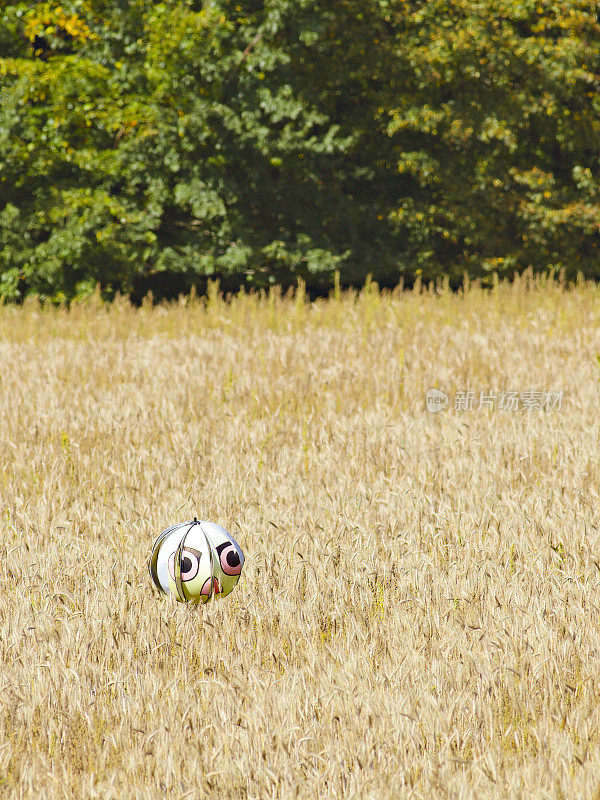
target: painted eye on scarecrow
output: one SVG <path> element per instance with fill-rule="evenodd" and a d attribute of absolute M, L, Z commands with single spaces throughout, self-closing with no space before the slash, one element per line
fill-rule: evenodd
<path fill-rule="evenodd" d="M 181 562 L 181 578 L 184 582 L 192 580 L 198 574 L 200 560 L 199 555 L 188 549 L 184 549 L 183 552 Z M 172 554 L 168 562 L 169 573 L 174 581 L 175 579 L 175 560 L 176 554 Z"/>
<path fill-rule="evenodd" d="M 229 541 L 218 546 L 216 549 L 219 556 L 221 569 L 226 575 L 233 576 L 239 575 L 241 572 L 242 565 L 240 557 L 234 545 Z"/>

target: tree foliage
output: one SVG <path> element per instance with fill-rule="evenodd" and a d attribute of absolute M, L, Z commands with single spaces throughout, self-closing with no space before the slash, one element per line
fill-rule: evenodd
<path fill-rule="evenodd" d="M 207 0 L 51 0 L 38 4 L 0 2 L 0 296 L 15 299 L 30 291 L 58 300 L 88 293 L 99 282 L 106 293 L 162 287 L 183 289 L 213 276 L 225 286 L 291 284 L 301 277 L 310 287 L 327 289 L 337 268 L 346 282 L 360 282 L 368 272 L 381 282 L 447 275 L 457 281 L 465 270 L 474 275 L 553 266 L 596 275 L 598 237 L 600 28 L 595 3 L 570 0 L 562 4 L 511 0 L 377 0 L 264 0 Z"/>
<path fill-rule="evenodd" d="M 405 84 L 392 104 L 388 130 L 398 146 L 398 165 L 408 181 L 395 215 L 396 221 L 425 277 L 436 276 L 442 264 L 446 272 L 466 271 L 471 274 L 508 273 L 531 266 L 540 271 L 549 267 L 600 277 L 598 253 L 600 214 L 598 190 L 600 134 L 600 30 L 597 4 L 578 0 L 562 3 L 527 0 L 491 0 L 481 3 L 464 0 L 428 0 L 408 13 L 399 39 L 398 59 L 407 66 Z"/>

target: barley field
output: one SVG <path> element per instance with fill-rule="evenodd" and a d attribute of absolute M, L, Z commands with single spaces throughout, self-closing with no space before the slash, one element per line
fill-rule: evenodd
<path fill-rule="evenodd" d="M 599 419 L 600 289 L 582 281 L 571 289 L 526 278 L 491 290 L 379 292 L 376 285 L 310 302 L 302 295 L 240 295 L 224 301 L 213 286 L 207 298 L 133 308 L 124 299 L 104 307 L 97 298 L 67 309 L 43 309 L 34 302 L 0 309 L 0 797 L 80 800 L 331 798 L 600 798 L 600 590 Z M 229 528 L 246 553 L 240 584 L 227 599 L 202 607 L 184 606 L 157 594 L 146 567 L 154 539 L 163 528 L 196 515 Z M 431 387 L 447 392 L 448 407 L 429 413 L 424 397 Z"/>

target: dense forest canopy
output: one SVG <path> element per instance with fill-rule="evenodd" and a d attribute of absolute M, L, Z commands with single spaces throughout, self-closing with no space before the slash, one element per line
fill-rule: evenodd
<path fill-rule="evenodd" d="M 600 277 L 600 18 L 596 2 L 531 0 L 267 0 L 263 2 L 212 0 L 60 0 L 36 3 L 0 1 L 0 297 L 15 300 L 30 292 L 59 301 L 89 294 L 99 282 L 104 293 L 179 292 L 218 277 L 224 288 L 295 284 L 299 277 L 315 290 L 328 290 L 338 269 L 343 283 L 360 283 L 368 273 L 381 283 L 435 279 L 510 275 L 527 267 Z"/>

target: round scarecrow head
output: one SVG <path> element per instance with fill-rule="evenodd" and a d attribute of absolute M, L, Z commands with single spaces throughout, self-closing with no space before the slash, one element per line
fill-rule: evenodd
<path fill-rule="evenodd" d="M 162 532 L 155 542 L 149 564 L 150 575 L 157 588 L 165 594 L 172 595 L 180 602 L 205 603 L 212 598 L 219 599 L 229 594 L 238 582 L 244 560 L 244 555 L 239 545 L 225 529 L 215 523 L 194 521 L 174 525 Z"/>

